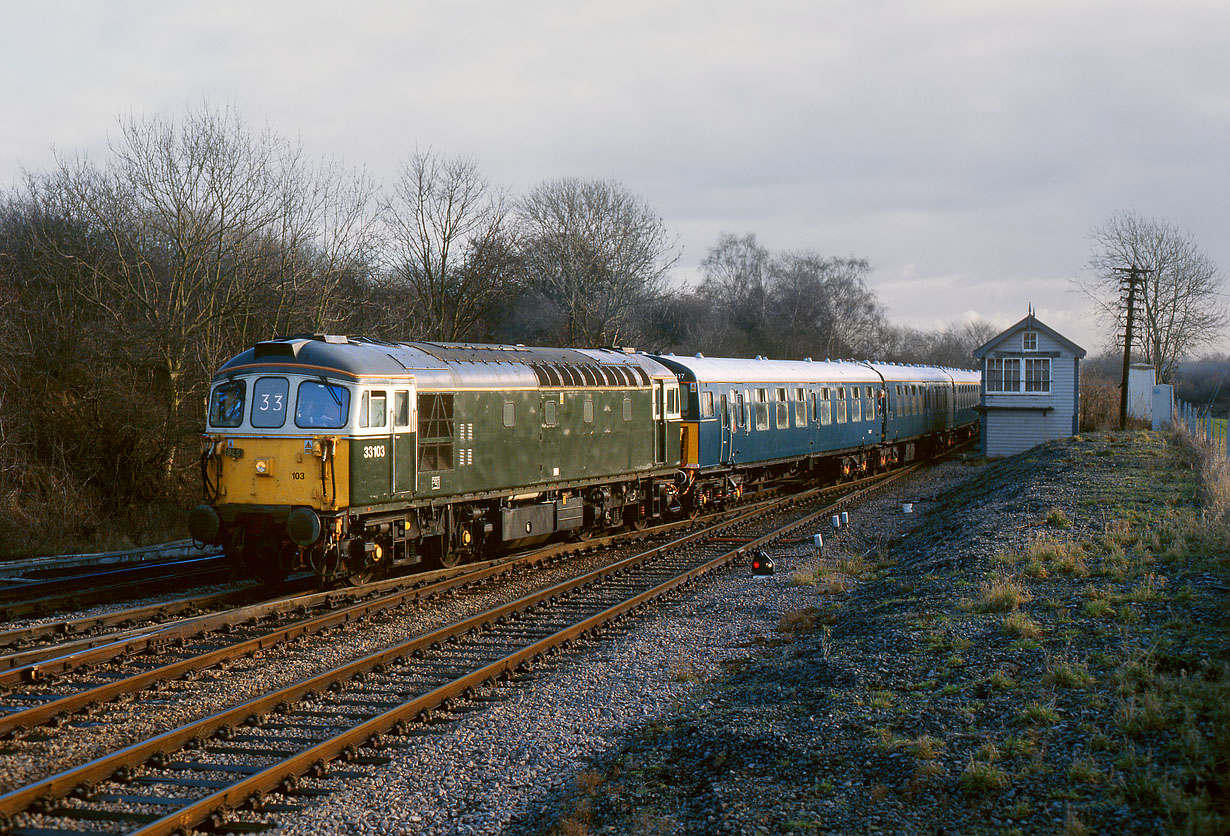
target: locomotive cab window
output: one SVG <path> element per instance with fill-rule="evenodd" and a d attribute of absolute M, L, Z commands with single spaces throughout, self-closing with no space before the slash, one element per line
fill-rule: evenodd
<path fill-rule="evenodd" d="M 350 390 L 342 386 L 314 381 L 305 381 L 297 388 L 295 422 L 297 427 L 309 429 L 337 429 L 346 426 L 350 408 Z"/>
<path fill-rule="evenodd" d="M 245 382 L 241 380 L 224 382 L 215 388 L 211 397 L 209 413 L 209 423 L 216 427 L 225 427 L 229 428 L 238 427 L 242 423 L 245 394 Z"/>
<path fill-rule="evenodd" d="M 262 377 L 257 380 L 253 387 L 252 409 L 250 418 L 251 426 L 261 428 L 279 428 L 285 425 L 289 386 L 288 379 L 280 377 Z"/>
<path fill-rule="evenodd" d="M 543 404 L 543 422 L 544 426 L 555 426 L 557 422 L 556 407 L 558 406 L 554 400 L 546 400 Z"/>
<path fill-rule="evenodd" d="M 714 395 L 712 390 L 705 390 L 700 393 L 700 417 L 705 418 L 710 418 L 714 417 Z"/>
<path fill-rule="evenodd" d="M 680 407 L 680 403 L 678 387 L 674 385 L 666 387 L 666 418 L 681 418 Z"/>
<path fill-rule="evenodd" d="M 360 428 L 380 428 L 386 426 L 387 420 L 387 394 L 382 391 L 364 391 L 361 396 L 359 423 Z"/>

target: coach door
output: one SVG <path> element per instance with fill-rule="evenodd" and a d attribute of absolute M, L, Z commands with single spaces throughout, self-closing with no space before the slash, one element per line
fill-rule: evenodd
<path fill-rule="evenodd" d="M 731 424 L 730 405 L 727 393 L 721 393 L 719 406 L 720 410 L 720 449 L 719 462 L 729 462 L 731 447 Z"/>

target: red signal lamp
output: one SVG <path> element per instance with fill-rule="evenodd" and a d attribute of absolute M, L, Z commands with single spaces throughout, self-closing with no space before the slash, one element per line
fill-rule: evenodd
<path fill-rule="evenodd" d="M 774 574 L 774 564 L 770 556 L 762 550 L 759 550 L 753 554 L 751 567 L 753 574 L 762 576 Z"/>

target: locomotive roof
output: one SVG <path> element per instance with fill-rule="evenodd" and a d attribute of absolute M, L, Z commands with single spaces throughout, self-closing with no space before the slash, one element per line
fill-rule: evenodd
<path fill-rule="evenodd" d="M 608 349 L 577 349 L 454 343 L 407 342 L 397 343 L 364 338 L 318 335 L 287 337 L 262 342 L 231 359 L 220 368 L 215 377 L 224 378 L 239 372 L 292 370 L 353 379 L 393 379 L 413 376 L 420 388 L 536 388 L 540 386 L 647 385 L 651 379 L 674 376 L 647 356 Z M 612 374 L 602 374 L 607 369 L 619 370 Z"/>

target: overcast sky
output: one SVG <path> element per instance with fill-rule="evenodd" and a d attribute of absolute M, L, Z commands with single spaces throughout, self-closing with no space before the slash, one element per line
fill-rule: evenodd
<path fill-rule="evenodd" d="M 1187 233 L 1227 272 L 1230 260 L 1230 1 L 992 0 L 898 2 L 810 0 L 558 2 L 225 2 L 0 2 L 0 186 L 52 165 L 52 149 L 102 158 L 121 114 L 175 116 L 204 102 L 236 108 L 248 124 L 300 140 L 310 155 L 335 157 L 388 183 L 414 147 L 473 157 L 488 178 L 521 194 L 544 180 L 566 176 L 617 180 L 656 208 L 683 249 L 677 280 L 695 281 L 698 263 L 721 233 L 754 233 L 773 252 L 804 250 L 869 259 L 871 286 L 895 323 L 930 329 L 977 316 L 1005 327 L 1024 316 L 1031 302 L 1042 320 L 1096 354 L 1104 345 L 1072 284 L 1091 254 L 1088 233 L 1120 210 L 1163 219 Z"/>

